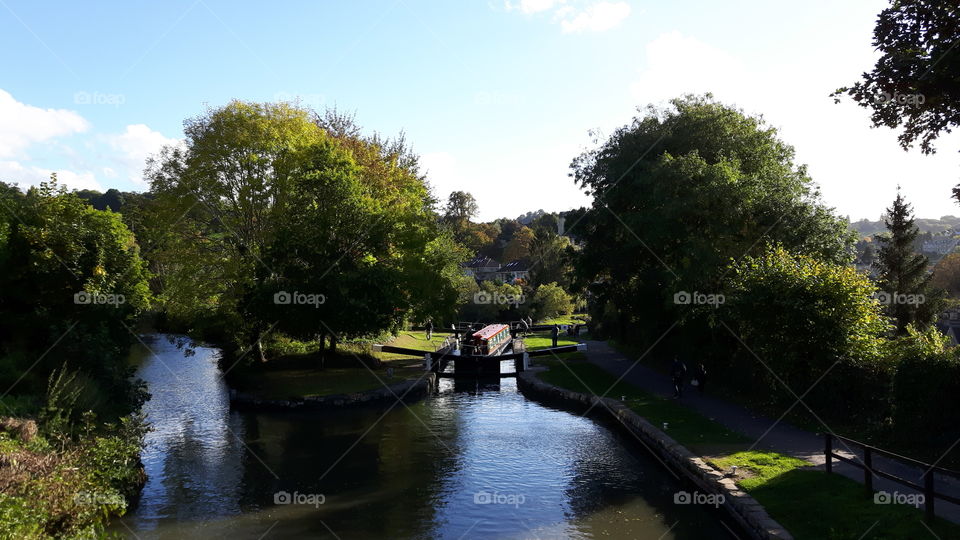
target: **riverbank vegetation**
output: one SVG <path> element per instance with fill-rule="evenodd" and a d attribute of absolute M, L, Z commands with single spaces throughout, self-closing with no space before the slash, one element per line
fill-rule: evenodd
<path fill-rule="evenodd" d="M 598 196 L 574 228 L 585 244 L 574 275 L 589 295 L 593 335 L 617 341 L 623 348 L 640 351 L 658 343 L 644 361 L 663 371 L 676 356 L 692 365 L 705 364 L 714 386 L 759 409 L 779 415 L 802 394 L 818 429 L 823 421 L 879 444 L 934 461 L 950 451 L 949 462 L 958 462 L 957 450 L 950 445 L 960 437 L 960 424 L 951 415 L 956 374 L 960 367 L 960 354 L 933 325 L 943 308 L 942 292 L 930 288 L 926 260 L 909 250 L 916 232 L 910 207 L 899 194 L 887 212 L 889 240 L 882 243 L 876 281 L 851 267 L 854 238 L 845 221 L 824 205 L 805 167 L 794 162 L 794 151 L 768 123 L 705 96 L 689 96 L 674 100 L 669 108 L 650 108 L 572 164 L 576 182 Z M 905 416 L 919 402 L 935 411 L 936 428 Z"/>
<path fill-rule="evenodd" d="M 66 192 L 53 177 L 51 181 L 25 191 L 0 183 L 0 287 L 4 291 L 0 307 L 0 384 L 5 390 L 0 400 L 0 536 L 7 538 L 69 538 L 98 536 L 111 516 L 122 515 L 132 504 L 144 479 L 138 456 L 145 427 L 137 413 L 147 395 L 141 383 L 131 379 L 132 371 L 126 362 L 129 347 L 136 339 L 137 317 L 150 303 L 146 271 L 133 236 L 116 213 L 94 209 L 77 196 Z"/>

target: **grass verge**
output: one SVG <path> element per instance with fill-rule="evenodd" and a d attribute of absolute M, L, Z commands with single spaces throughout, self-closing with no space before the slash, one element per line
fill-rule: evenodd
<path fill-rule="evenodd" d="M 552 360 L 538 360 L 537 364 L 549 367 L 548 371 L 539 373 L 538 377 L 550 384 L 578 392 L 616 398 L 626 397 L 625 403 L 634 411 L 655 425 L 668 424 L 667 433 L 678 442 L 694 451 L 723 447 L 738 448 L 750 442 L 746 437 L 671 400 L 650 394 L 624 381 L 617 382 L 617 378 L 596 365 L 584 361 L 550 359 Z"/>
<path fill-rule="evenodd" d="M 866 495 L 863 485 L 838 474 L 830 474 L 810 468 L 805 461 L 774 453 L 762 452 L 742 452 L 710 461 L 721 470 L 729 470 L 732 465 L 738 465 L 739 485 L 765 507 L 770 516 L 789 530 L 797 540 L 824 540 L 960 538 L 960 526 L 941 520 L 929 525 L 923 522 L 923 511 L 912 506 L 896 504 L 876 504 L 873 497 Z"/>

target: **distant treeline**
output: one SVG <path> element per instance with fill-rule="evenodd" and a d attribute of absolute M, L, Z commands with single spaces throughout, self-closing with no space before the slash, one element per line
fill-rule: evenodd
<path fill-rule="evenodd" d="M 926 218 L 916 218 L 915 224 L 921 232 L 927 232 L 935 234 L 944 232 L 948 230 L 957 228 L 960 224 L 960 217 L 951 216 L 944 216 L 938 219 Z M 872 221 L 865 219 L 860 220 L 850 223 L 850 228 L 858 233 L 862 237 L 871 236 L 887 231 L 883 219 Z"/>

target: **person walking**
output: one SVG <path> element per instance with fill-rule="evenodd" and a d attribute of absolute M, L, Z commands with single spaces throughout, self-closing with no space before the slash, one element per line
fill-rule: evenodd
<path fill-rule="evenodd" d="M 687 369 L 684 363 L 680 359 L 675 357 L 670 372 L 674 387 L 674 398 L 678 399 L 682 398 L 683 388 L 683 379 Z"/>
<path fill-rule="evenodd" d="M 559 326 L 560 325 L 554 324 L 551 330 L 552 341 L 552 345 L 553 347 L 557 347 L 558 342 Z"/>
<path fill-rule="evenodd" d="M 429 342 L 432 338 L 434 327 L 434 326 L 431 319 L 428 319 L 428 320 L 426 324 L 426 338 Z"/>
<path fill-rule="evenodd" d="M 707 371 L 703 363 L 699 363 L 697 369 L 691 382 L 693 385 L 697 387 L 698 391 L 701 395 L 705 392 L 705 387 L 707 379 Z"/>

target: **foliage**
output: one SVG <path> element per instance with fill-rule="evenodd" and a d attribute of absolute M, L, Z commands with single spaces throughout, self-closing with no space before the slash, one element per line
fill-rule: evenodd
<path fill-rule="evenodd" d="M 647 113 L 618 129 L 597 148 L 576 157 L 571 166 L 576 181 L 594 197 L 593 208 L 567 225 L 587 243 L 577 263 L 579 287 L 588 287 L 594 299 L 591 310 L 598 323 L 605 324 L 604 310 L 612 309 L 613 324 L 600 329 L 604 335 L 625 336 L 648 344 L 660 337 L 680 314 L 672 296 L 681 291 L 718 292 L 729 260 L 739 258 L 766 239 L 779 242 L 792 251 L 839 263 L 851 262 L 853 238 L 845 222 L 823 206 L 805 167 L 793 163 L 794 151 L 763 120 L 717 102 L 710 95 L 676 98 L 667 109 L 648 108 Z M 672 332 L 673 341 L 693 343 L 710 332 L 693 325 Z"/>
<path fill-rule="evenodd" d="M 906 203 L 899 191 L 891 208 L 887 209 L 886 225 L 891 235 L 878 237 L 880 245 L 875 262 L 887 312 L 895 320 L 897 334 L 904 334 L 908 325 L 912 324 L 924 329 L 933 323 L 943 308 L 943 293 L 929 286 L 931 276 L 928 271 L 928 260 L 923 256 L 913 251 L 914 243 L 919 232 L 913 221 L 911 206 Z"/>
<path fill-rule="evenodd" d="M 161 294 L 168 312 L 189 321 L 220 320 L 220 331 L 241 350 L 258 343 L 261 336 L 272 326 L 301 340 L 329 332 L 346 338 L 397 328 L 408 317 L 450 316 L 456 297 L 457 264 L 466 256 L 439 227 L 417 160 L 402 141 L 363 136 L 352 118 L 330 112 L 314 121 L 309 111 L 290 104 L 256 104 L 236 101 L 186 122 L 186 144 L 181 148 L 168 148 L 150 167 L 149 175 L 162 217 L 167 217 L 170 233 L 159 256 L 169 277 Z M 317 302 L 284 304 L 273 297 L 280 293 L 313 295 Z"/>
<path fill-rule="evenodd" d="M 941 134 L 960 124 L 960 87 L 957 82 L 960 71 L 960 51 L 955 46 L 960 37 L 960 14 L 953 3 L 928 0 L 896 0 L 879 14 L 874 30 L 873 46 L 881 53 L 872 70 L 863 74 L 863 79 L 850 86 L 838 89 L 833 95 L 837 101 L 844 94 L 850 96 L 859 106 L 871 109 L 871 120 L 874 126 L 902 127 L 899 142 L 906 149 L 918 140 L 923 153 L 934 153 L 933 141 Z"/>
<path fill-rule="evenodd" d="M 531 248 L 535 238 L 535 234 L 533 230 L 526 226 L 522 226 L 516 230 L 513 236 L 505 247 L 502 256 L 503 262 L 508 262 L 528 258 L 531 253 Z"/>
<path fill-rule="evenodd" d="M 960 253 L 949 253 L 935 265 L 929 285 L 946 291 L 949 297 L 955 299 L 960 297 Z"/>
<path fill-rule="evenodd" d="M 956 396 L 960 394 L 960 349 L 948 347 L 947 339 L 935 327 L 922 332 L 910 327 L 906 336 L 898 339 L 891 350 L 897 365 L 893 385 L 893 423 L 898 441 L 933 450 L 933 454 L 940 455 L 948 450 L 953 443 L 960 438 L 960 412 L 955 405 Z"/>
<path fill-rule="evenodd" d="M 119 424 L 110 426 L 98 433 L 88 431 L 84 437 L 66 440 L 64 445 L 50 445 L 41 436 L 29 442 L 10 437 L 7 433 L 0 434 L 0 457 L 5 465 L 0 470 L 4 482 L 0 497 L 0 538 L 89 538 L 102 536 L 109 517 L 123 515 L 144 480 L 139 454 L 145 429 L 142 416 L 123 417 Z"/>
<path fill-rule="evenodd" d="M 55 175 L 51 180 L 23 193 L 12 187 L 0 184 L 0 199 L 5 211 L 0 213 L 0 286 L 4 292 L 0 308 L 0 383 L 23 394 L 43 394 L 49 374 L 68 361 L 88 388 L 88 394 L 100 396 L 99 412 L 108 417 L 126 414 L 134 410 L 145 397 L 141 387 L 130 382 L 131 371 L 125 362 L 128 349 L 135 338 L 132 330 L 137 316 L 147 307 L 150 299 L 146 272 L 133 236 L 116 213 L 96 210 L 57 184 Z"/>
<path fill-rule="evenodd" d="M 791 254 L 782 247 L 774 247 L 759 257 L 749 256 L 732 266 L 726 302 L 715 316 L 724 322 L 743 344 L 729 365 L 718 366 L 713 370 L 740 390 L 777 405 L 790 406 L 797 398 L 781 382 L 798 394 L 811 389 L 804 401 L 820 411 L 833 417 L 857 418 L 862 416 L 885 418 L 892 366 L 887 359 L 884 336 L 890 327 L 873 297 L 875 288 L 868 278 L 849 267 L 820 261 L 808 256 Z"/>
<path fill-rule="evenodd" d="M 572 297 L 557 284 L 556 282 L 538 286 L 532 296 L 530 309 L 532 316 L 536 319 L 544 319 L 572 313 L 574 307 Z"/>

